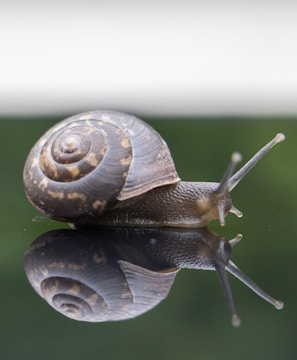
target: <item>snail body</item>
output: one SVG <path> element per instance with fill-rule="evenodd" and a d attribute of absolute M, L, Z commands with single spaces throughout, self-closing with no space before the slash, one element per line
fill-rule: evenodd
<path fill-rule="evenodd" d="M 103 224 L 120 226 L 149 226 L 204 227 L 213 219 L 219 219 L 223 226 L 227 213 L 232 212 L 241 217 L 241 213 L 232 204 L 230 192 L 252 167 L 276 144 L 284 139 L 284 134 L 279 134 L 263 148 L 233 176 L 234 168 L 240 160 L 239 154 L 233 153 L 231 161 L 220 183 L 210 182 L 182 182 L 177 173 L 169 150 L 165 142 L 158 133 L 143 121 L 133 116 L 121 113 L 106 111 L 94 111 L 73 116 L 53 126 L 35 145 L 28 156 L 24 170 L 24 183 L 26 195 L 32 204 L 40 211 L 53 219 L 80 224 Z"/>

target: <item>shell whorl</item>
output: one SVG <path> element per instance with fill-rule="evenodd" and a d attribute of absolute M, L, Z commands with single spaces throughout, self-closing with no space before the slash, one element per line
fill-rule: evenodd
<path fill-rule="evenodd" d="M 32 243 L 25 256 L 25 269 L 28 279 L 35 290 L 49 305 L 62 314 L 72 319 L 80 321 L 93 322 L 115 321 L 133 318 L 146 312 L 155 306 L 166 297 L 171 287 L 178 269 L 166 268 L 166 271 L 153 271 L 144 267 L 119 259 L 117 252 L 110 244 L 109 239 L 99 234 L 91 237 L 75 230 L 57 230 L 42 235 Z"/>
<path fill-rule="evenodd" d="M 73 116 L 59 123 L 46 132 L 33 148 L 28 156 L 24 170 L 24 181 L 26 194 L 32 204 L 44 213 L 55 219 L 74 222 L 78 219 L 100 216 L 104 210 L 112 207 L 117 201 L 132 198 L 159 186 L 178 182 L 179 178 L 177 174 L 167 146 L 158 133 L 145 123 L 133 116 L 114 112 L 94 111 Z"/>
<path fill-rule="evenodd" d="M 95 290 L 80 282 L 80 281 L 62 277 L 50 277 L 41 281 L 40 286 L 43 298 L 56 310 L 66 316 L 75 320 L 94 321 L 98 320 L 98 313 L 102 319 L 107 311 L 108 306 L 104 300 Z"/>

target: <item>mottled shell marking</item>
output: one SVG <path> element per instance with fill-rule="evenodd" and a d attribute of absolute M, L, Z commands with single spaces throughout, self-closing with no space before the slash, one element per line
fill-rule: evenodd
<path fill-rule="evenodd" d="M 66 316 L 77 320 L 94 322 L 118 320 L 132 318 L 148 310 L 161 301 L 168 292 L 174 280 L 176 272 L 165 275 L 166 280 L 159 285 L 155 281 L 151 281 L 152 274 L 154 279 L 165 276 L 160 273 L 156 275 L 152 271 L 125 261 L 117 261 L 116 252 L 110 250 L 109 241 L 103 241 L 100 236 L 94 241 L 76 231 L 66 230 L 64 237 L 57 231 L 46 234 L 34 242 L 26 253 L 25 268 L 28 279 L 37 292 L 56 310 Z"/>
<path fill-rule="evenodd" d="M 73 116 L 53 126 L 36 144 L 31 151 L 27 159 L 24 170 L 24 181 L 26 194 L 33 205 L 48 216 L 60 220 L 74 222 L 100 216 L 104 210 L 114 207 L 116 203 L 142 194 L 156 187 L 178 182 L 180 180 L 176 172 L 168 147 L 158 133 L 148 125 L 134 116 L 113 112 L 94 111 Z"/>

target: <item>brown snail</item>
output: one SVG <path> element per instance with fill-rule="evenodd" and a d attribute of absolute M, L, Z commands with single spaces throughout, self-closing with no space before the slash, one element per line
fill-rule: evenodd
<path fill-rule="evenodd" d="M 231 248 L 241 239 L 240 235 L 229 241 L 211 232 L 207 228 L 193 229 L 180 228 L 110 227 L 100 227 L 102 228 L 73 230 L 67 229 L 51 231 L 42 235 L 34 241 L 26 252 L 25 261 L 25 270 L 30 283 L 40 296 L 59 312 L 68 317 L 77 320 L 91 322 L 113 321 L 133 318 L 147 312 L 167 297 L 176 275 L 180 268 L 212 270 L 216 270 L 221 281 L 232 316 L 232 324 L 237 327 L 240 322 L 235 307 L 227 276 L 227 271 L 231 273 L 255 292 L 278 309 L 283 308 L 283 303 L 274 299 L 260 288 L 243 273 L 236 266 L 230 259 Z"/>
<path fill-rule="evenodd" d="M 277 134 L 275 138 L 266 145 L 233 176 L 233 171 L 241 156 L 235 152 L 232 156 L 231 161 L 220 183 L 210 182 L 189 182 L 181 181 L 177 173 L 167 145 L 157 132 L 144 122 L 133 116 L 121 113 L 108 111 L 93 111 L 73 116 L 57 124 L 44 134 L 31 151 L 27 159 L 24 170 L 24 182 L 26 195 L 32 204 L 41 212 L 52 218 L 77 224 L 96 223 L 114 225 L 195 227 L 205 227 L 212 219 L 219 219 L 223 226 L 226 214 L 231 212 L 241 217 L 241 212 L 232 205 L 230 192 L 263 155 L 279 142 L 284 140 L 284 134 Z"/>

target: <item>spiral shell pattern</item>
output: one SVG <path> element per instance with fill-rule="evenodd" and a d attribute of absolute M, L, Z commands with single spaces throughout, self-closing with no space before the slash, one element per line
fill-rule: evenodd
<path fill-rule="evenodd" d="M 134 116 L 113 112 L 94 111 L 73 116 L 55 125 L 41 137 L 29 154 L 24 169 L 24 182 L 26 195 L 33 205 L 48 216 L 59 220 L 75 222 L 100 216 L 104 210 L 112 208 L 117 201 L 122 201 L 139 195 L 146 192 L 155 187 L 178 182 L 179 178 L 177 174 L 167 146 L 159 134 L 145 123 Z"/>
<path fill-rule="evenodd" d="M 101 247 L 93 243 L 76 231 L 67 231 L 62 232 L 56 231 L 43 235 L 32 244 L 26 254 L 25 265 L 26 274 L 33 288 L 57 311 L 70 318 L 81 321 L 96 322 L 111 320 L 121 319 L 123 307 L 127 312 L 132 304 L 132 296 L 127 282 L 123 274 L 121 274 L 119 265 L 114 261 L 107 258 Z M 121 301 L 112 301 L 112 299 L 121 299 Z"/>
<path fill-rule="evenodd" d="M 166 271 L 153 271 L 138 265 L 123 260 L 112 245 L 112 236 L 108 237 L 104 232 L 96 231 L 92 235 L 69 229 L 52 231 L 42 235 L 32 243 L 26 253 L 25 260 L 25 270 L 29 281 L 38 294 L 54 309 L 65 316 L 78 321 L 95 322 L 114 321 L 128 319 L 138 316 L 154 307 L 167 296 L 178 270 L 173 268 Z"/>

